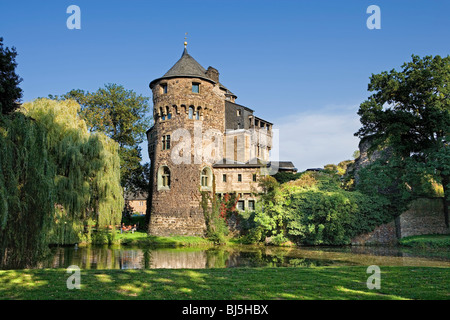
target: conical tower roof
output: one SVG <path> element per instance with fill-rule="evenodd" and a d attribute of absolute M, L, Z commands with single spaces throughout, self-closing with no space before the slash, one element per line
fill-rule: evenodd
<path fill-rule="evenodd" d="M 180 59 L 176 62 L 174 66 L 167 71 L 163 76 L 154 80 L 150 84 L 150 88 L 153 88 L 154 84 L 158 81 L 163 79 L 179 77 L 187 77 L 198 78 L 215 83 L 213 80 L 206 76 L 206 70 L 188 53 L 185 47 L 183 53 Z"/>

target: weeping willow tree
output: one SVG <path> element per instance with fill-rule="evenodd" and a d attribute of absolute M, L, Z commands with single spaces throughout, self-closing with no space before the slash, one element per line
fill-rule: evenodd
<path fill-rule="evenodd" d="M 0 116 L 0 268 L 17 268 L 30 267 L 48 250 L 46 234 L 51 228 L 55 200 L 54 187 L 55 167 L 48 157 L 45 127 L 19 113 L 15 113 L 10 116 Z"/>
<path fill-rule="evenodd" d="M 54 182 L 55 188 L 55 204 L 57 208 L 52 229 L 49 234 L 50 242 L 60 244 L 79 242 L 85 224 L 96 223 L 98 227 L 102 227 L 119 224 L 124 203 L 120 181 L 120 162 L 117 143 L 103 134 L 89 132 L 85 122 L 78 115 L 80 107 L 76 102 L 71 100 L 57 101 L 46 99 L 40 99 L 24 104 L 21 111 L 37 121 L 47 130 L 47 145 L 49 156 L 56 169 Z"/>
<path fill-rule="evenodd" d="M 25 103 L 19 111 L 9 115 L 0 115 L 0 268 L 17 268 L 32 267 L 48 250 L 48 243 L 63 244 L 77 242 L 83 233 L 84 224 L 93 223 L 102 226 L 119 224 L 124 203 L 120 181 L 120 162 L 117 143 L 102 134 L 95 134 L 88 132 L 85 122 L 78 117 L 79 105 L 73 101 L 56 101 L 45 99 L 39 99 L 29 103 Z"/>

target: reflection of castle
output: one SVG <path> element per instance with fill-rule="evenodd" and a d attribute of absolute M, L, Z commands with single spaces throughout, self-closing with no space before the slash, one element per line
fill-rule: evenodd
<path fill-rule="evenodd" d="M 215 191 L 219 196 L 236 191 L 239 195 L 238 210 L 254 210 L 256 200 L 252 193 L 258 189 L 257 182 L 258 176 L 267 174 L 267 167 L 275 167 L 279 170 L 296 171 L 291 162 L 269 162 L 269 152 L 272 147 L 272 123 L 255 116 L 252 109 L 235 103 L 236 96 L 219 82 L 219 72 L 210 66 L 206 71 L 185 49 L 181 57 L 168 72 L 150 83 L 153 97 L 155 123 L 147 132 L 152 174 L 152 192 L 150 196 L 151 210 L 149 233 L 156 235 L 182 234 L 187 235 L 203 235 L 205 227 L 203 213 L 200 207 L 201 191 L 211 192 Z"/>

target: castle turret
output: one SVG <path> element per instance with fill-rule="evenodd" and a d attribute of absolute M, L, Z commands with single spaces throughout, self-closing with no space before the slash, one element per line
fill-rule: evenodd
<path fill-rule="evenodd" d="M 220 83 L 218 70 L 210 66 L 206 70 L 187 52 L 186 43 L 181 57 L 163 76 L 150 82 L 150 88 L 153 94 L 153 107 L 154 125 L 147 133 L 151 166 L 151 187 L 148 204 L 150 205 L 149 234 L 162 236 L 175 235 L 203 235 L 206 228 L 203 209 L 201 205 L 202 194 L 207 193 L 211 196 L 214 191 L 218 198 L 228 193 L 237 193 L 237 210 L 254 210 L 257 199 L 255 195 L 258 191 L 258 176 L 267 174 L 269 155 L 272 145 L 272 123 L 255 116 L 252 109 L 235 103 L 237 96 Z"/>
<path fill-rule="evenodd" d="M 225 103 L 226 95 L 233 94 L 219 83 L 219 72 L 213 68 L 206 70 L 190 55 L 185 48 L 181 57 L 172 68 L 161 77 L 154 80 L 149 85 L 153 95 L 153 106 L 154 126 L 147 132 L 152 173 L 151 212 L 149 230 L 150 234 L 166 236 L 172 234 L 203 235 L 205 228 L 204 216 L 200 205 L 201 191 L 212 192 L 213 175 L 212 170 L 214 159 L 204 158 L 205 138 L 205 132 L 224 132 L 225 126 Z"/>

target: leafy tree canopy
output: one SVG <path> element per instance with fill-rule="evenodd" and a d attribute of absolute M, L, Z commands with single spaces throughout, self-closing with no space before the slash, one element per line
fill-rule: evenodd
<path fill-rule="evenodd" d="M 430 174 L 435 176 L 442 182 L 445 194 L 444 201 L 444 213 L 448 223 L 448 201 L 450 197 L 450 150 L 449 146 L 450 136 L 450 57 L 428 56 L 422 58 L 412 55 L 412 61 L 403 64 L 401 71 L 392 70 L 372 75 L 367 89 L 374 94 L 361 104 L 358 113 L 361 118 L 362 127 L 354 134 L 361 138 L 370 138 L 372 142 L 372 149 L 389 146 L 392 150 L 393 156 L 400 158 L 399 167 L 403 168 L 402 175 L 414 167 L 423 174 Z"/>
<path fill-rule="evenodd" d="M 141 165 L 142 157 L 140 145 L 143 141 L 146 131 L 150 126 L 148 98 L 137 94 L 131 90 L 126 90 L 123 86 L 115 84 L 107 84 L 104 88 L 100 88 L 95 92 L 86 92 L 82 90 L 73 90 L 62 96 L 63 99 L 75 99 L 81 106 L 80 114 L 85 120 L 90 131 L 101 132 L 105 134 L 119 144 L 119 153 L 121 161 L 121 185 L 131 191 L 135 191 L 146 190 L 148 175 L 148 166 Z"/>
<path fill-rule="evenodd" d="M 23 80 L 15 73 L 15 69 L 17 66 L 16 60 L 17 53 L 14 47 L 10 49 L 3 46 L 3 39 L 4 38 L 0 37 L 0 113 L 6 114 L 10 113 L 15 110 L 18 106 L 17 102 L 21 99 L 22 95 L 22 91 L 20 87 L 18 87 L 19 83 Z"/>

